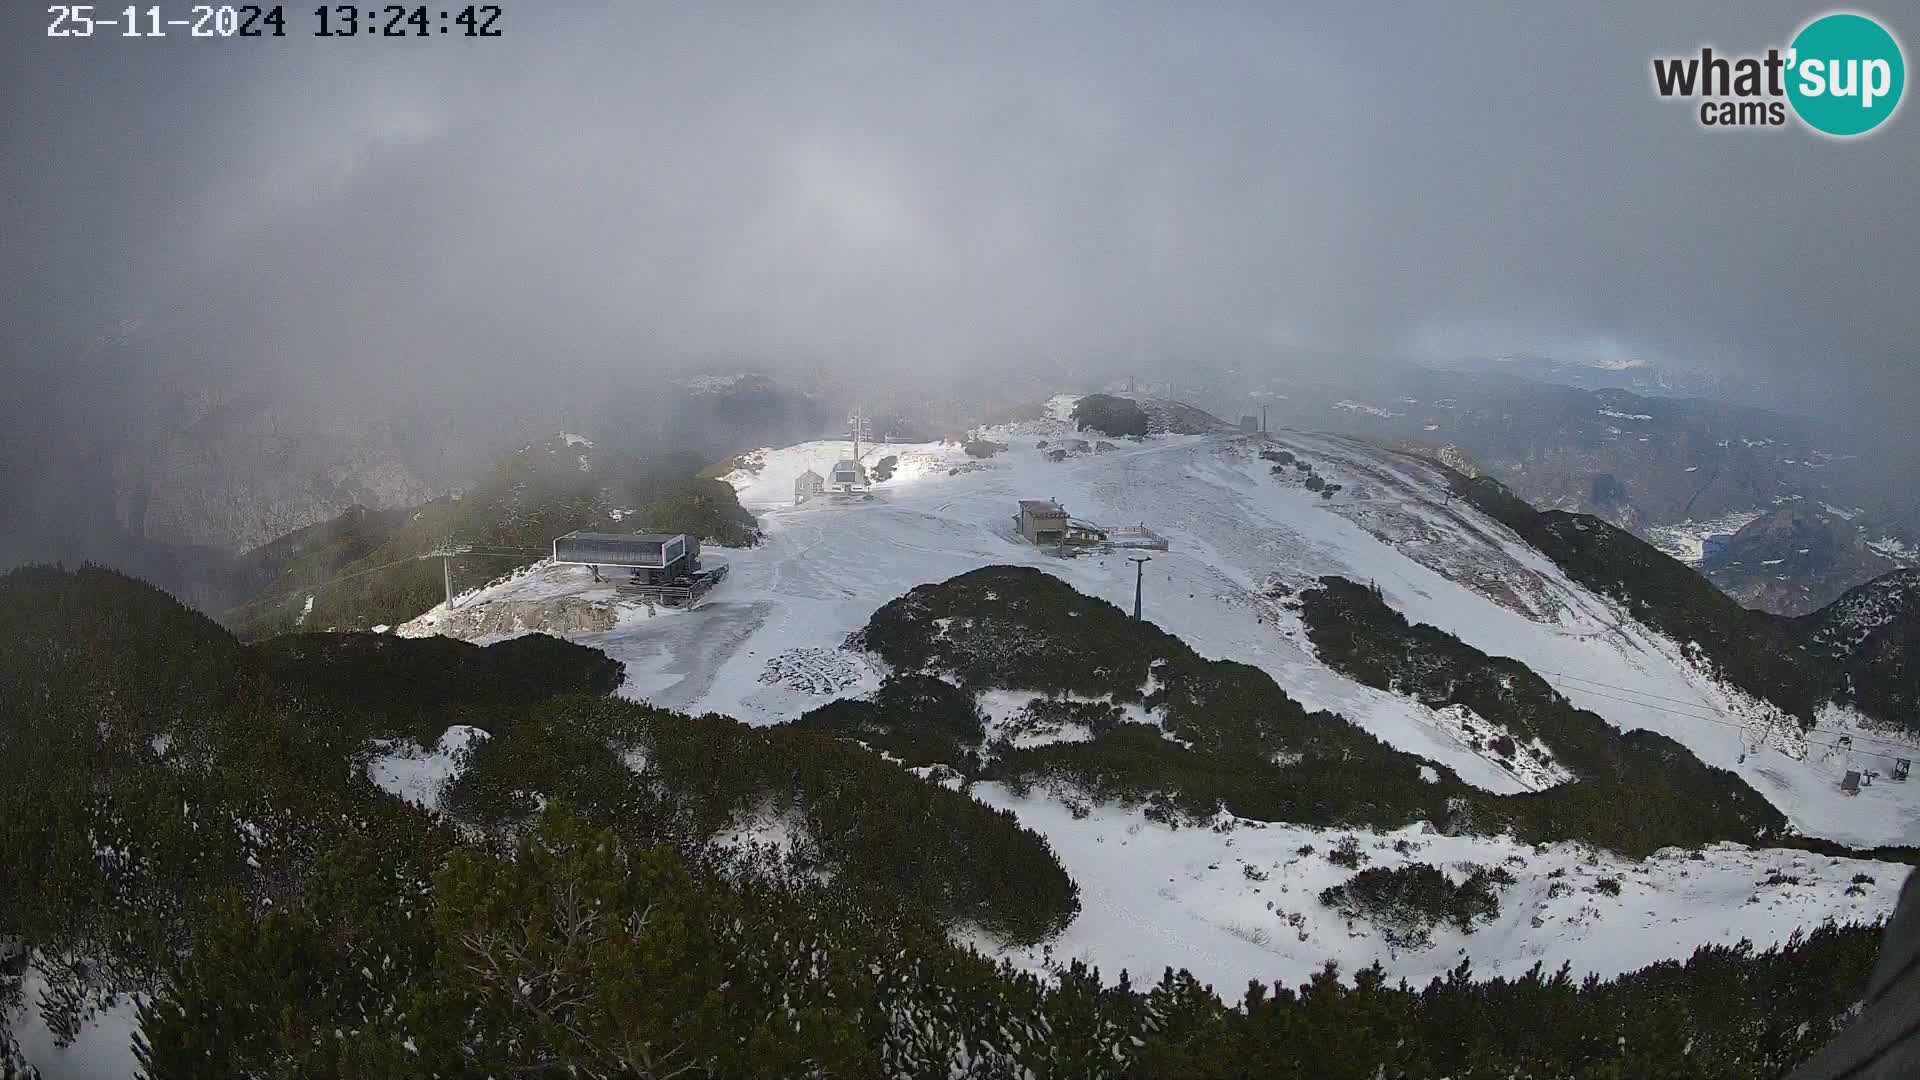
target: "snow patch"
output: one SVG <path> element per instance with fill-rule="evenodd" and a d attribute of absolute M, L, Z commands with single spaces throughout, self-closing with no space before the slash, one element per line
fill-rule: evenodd
<path fill-rule="evenodd" d="M 1094 735 L 1088 725 L 1051 719 L 1035 714 L 1034 705 L 1050 700 L 1065 700 L 1105 704 L 1105 699 L 1091 699 L 1072 696 L 1050 699 L 1048 695 L 1027 691 L 991 690 L 980 695 L 979 706 L 984 717 L 987 744 L 1003 742 L 1020 749 L 1052 744 L 1090 741 Z"/>
<path fill-rule="evenodd" d="M 1392 418 L 1404 416 L 1406 413 L 1389 411 L 1372 405 L 1347 399 L 1333 403 L 1332 408 L 1346 410 L 1382 418 Z"/>
<path fill-rule="evenodd" d="M 1920 559 L 1920 550 L 1894 537 L 1884 537 L 1865 543 L 1867 548 L 1877 554 L 1888 559 L 1904 561 Z"/>
<path fill-rule="evenodd" d="M 701 394 L 718 394 L 727 391 L 745 379 L 750 378 L 750 373 L 741 372 L 723 375 L 702 375 L 685 377 L 674 380 L 675 384 L 691 392 Z"/>
<path fill-rule="evenodd" d="M 433 750 L 427 751 L 411 740 L 375 740 L 374 745 L 380 751 L 368 760 L 365 767 L 368 779 L 379 788 L 406 801 L 430 810 L 436 810 L 445 787 L 463 772 L 470 749 L 489 737 L 489 732 L 467 725 L 453 725 L 446 730 Z"/>
<path fill-rule="evenodd" d="M 21 1006 L 9 1017 L 0 1018 L 0 1032 L 10 1027 L 25 1063 L 38 1069 L 43 1080 L 104 1080 L 108 1078 L 132 1078 L 139 1073 L 133 1045 L 138 1026 L 138 999 L 130 995 L 110 995 L 101 1000 L 90 998 L 82 1016 L 77 1038 L 64 1046 L 48 1026 L 37 1004 L 50 983 L 36 963 L 29 964 L 21 984 Z"/>
<path fill-rule="evenodd" d="M 1556 762 L 1550 750 L 1536 739 L 1516 739 L 1506 727 L 1479 716 L 1465 705 L 1453 704 L 1430 711 L 1436 725 L 1473 752 L 1514 777 L 1529 790 L 1538 791 L 1574 780 L 1574 775 Z M 1503 755 L 1495 747 L 1496 742 L 1510 750 Z"/>
<path fill-rule="evenodd" d="M 1711 518 L 1696 519 L 1665 525 L 1646 527 L 1644 531 L 1645 538 L 1658 549 L 1683 563 L 1697 567 L 1704 561 L 1706 539 L 1711 536 L 1733 534 L 1762 515 L 1756 510 L 1731 512 Z"/>

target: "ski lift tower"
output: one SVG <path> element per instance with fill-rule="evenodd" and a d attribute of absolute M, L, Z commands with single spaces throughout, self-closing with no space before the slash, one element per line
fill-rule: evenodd
<path fill-rule="evenodd" d="M 440 542 L 434 549 L 420 556 L 421 559 L 440 558 L 443 563 L 443 578 L 446 610 L 451 611 L 452 603 L 450 562 L 451 558 L 466 554 L 473 550 L 473 545 L 455 542 L 450 536 Z"/>
<path fill-rule="evenodd" d="M 1144 564 L 1152 559 L 1150 555 L 1128 556 L 1128 560 L 1136 566 L 1136 588 L 1133 617 L 1134 621 L 1141 621 L 1142 613 L 1141 599 Z"/>
<path fill-rule="evenodd" d="M 864 440 L 870 443 L 872 439 L 870 418 L 857 407 L 849 417 L 847 433 L 852 442 L 852 460 L 859 462 L 862 457 L 861 443 Z"/>

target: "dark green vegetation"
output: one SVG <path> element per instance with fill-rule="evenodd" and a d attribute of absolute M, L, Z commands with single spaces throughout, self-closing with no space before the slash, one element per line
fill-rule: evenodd
<path fill-rule="evenodd" d="M 990 458 L 1008 449 L 1007 444 L 982 438 L 969 438 L 964 445 L 964 449 L 969 457 L 984 459 Z"/>
<path fill-rule="evenodd" d="M 1484 807 L 1482 825 L 1509 824 L 1524 838 L 1581 837 L 1638 854 L 1670 843 L 1694 847 L 1720 838 L 1747 842 L 1782 830 L 1786 819 L 1734 773 L 1704 765 L 1680 743 L 1644 729 L 1624 733 L 1590 711 L 1578 709 L 1520 661 L 1483 654 L 1447 632 L 1426 624 L 1410 625 L 1373 590 L 1336 576 L 1301 594 L 1303 621 L 1322 661 L 1368 686 L 1411 696 L 1433 708 L 1459 704 L 1517 738 L 1539 740 L 1578 779 L 1540 792 L 1494 801 Z M 1631 815 L 1619 814 L 1619 806 L 1634 806 Z"/>
<path fill-rule="evenodd" d="M 109 571 L 31 568 L 0 577 L 0 890 L 0 947 L 21 939 L 53 984 L 43 1001 L 20 1002 L 19 967 L 0 958 L 0 1004 L 37 1008 L 62 1032 L 111 992 L 139 991 L 142 1070 L 152 1078 L 278 1077 L 948 1076 L 965 1060 L 972 1076 L 1592 1077 L 1777 1075 L 1827 1040 L 1858 1000 L 1879 939 L 1872 928 L 1824 928 L 1782 950 L 1716 947 L 1606 983 L 1542 976 L 1475 982 L 1466 967 L 1421 989 L 1388 985 L 1375 968 L 1344 984 L 1330 970 L 1300 987 L 1254 985 L 1234 1008 L 1184 974 L 1110 986 L 1076 963 L 1046 983 L 953 946 L 935 915 L 1012 926 L 1059 902 L 1057 867 L 1006 818 L 910 776 L 850 743 L 813 732 L 750 731 L 719 717 L 685 718 L 596 696 L 618 672 L 592 651 L 538 639 L 512 649 L 354 637 L 305 637 L 250 647 L 157 591 Z M 443 800 L 464 828 L 385 795 L 348 764 L 373 736 L 403 737 L 465 715 L 495 723 Z M 727 856 L 703 839 L 746 809 L 810 839 L 793 863 Z M 1096 724 L 1113 718 L 1098 711 L 1063 714 Z"/>
<path fill-rule="evenodd" d="M 1103 394 L 1090 394 L 1079 399 L 1073 409 L 1072 418 L 1077 430 L 1092 430 L 1111 437 L 1130 436 L 1145 437 L 1149 432 L 1149 416 L 1134 400 Z"/>
<path fill-rule="evenodd" d="M 450 723 L 470 724 L 491 731 L 503 729 L 533 704 L 561 694 L 611 695 L 623 678 L 622 665 L 598 651 L 537 633 L 481 647 L 442 636 L 409 640 L 379 633 L 288 634 L 250 646 L 251 659 L 262 673 L 291 695 L 377 718 L 380 728 L 402 731 L 424 745 L 431 745 Z"/>
<path fill-rule="evenodd" d="M 1049 986 L 929 938 L 906 938 L 893 953 L 788 893 L 718 887 L 659 848 L 637 852 L 559 810 L 508 857 L 455 849 L 421 892 L 359 907 L 345 875 L 379 868 L 361 863 L 302 905 L 256 915 L 229 908 L 208 921 L 168 992 L 141 1013 L 153 1078 L 248 1075 L 397 1077 L 462 1076 L 947 1077 L 963 1059 L 976 1077 L 1274 1077 L 1291 1080 L 1697 1077 L 1779 1076 L 1829 1039 L 1858 1000 L 1878 943 L 1873 929 L 1825 927 L 1780 949 L 1705 945 L 1685 962 L 1665 962 L 1607 983 L 1534 970 L 1515 980 L 1474 981 L 1468 963 L 1421 989 L 1387 983 L 1378 967 L 1361 970 L 1347 986 L 1331 966 L 1301 986 L 1251 984 L 1235 1008 L 1184 973 L 1167 972 L 1152 986 L 1102 986 L 1098 973 L 1073 963 Z M 394 960 L 378 973 L 361 961 L 371 947 Z"/>
<path fill-rule="evenodd" d="M 820 730 L 847 736 L 898 757 L 909 767 L 958 763 L 967 753 L 959 747 L 977 747 L 984 738 L 983 720 L 971 694 L 941 679 L 929 676 L 908 675 L 889 679 L 871 699 L 839 699 L 806 714 L 792 725 L 803 730 Z"/>
<path fill-rule="evenodd" d="M 1693 570 L 1631 534 L 1593 516 L 1536 510 L 1490 478 L 1468 479 L 1455 473 L 1450 477 L 1454 491 L 1483 512 L 1508 526 L 1587 588 L 1621 602 L 1635 618 L 1680 643 L 1697 643 L 1705 659 L 1731 684 L 1773 703 L 1811 724 L 1819 690 L 1802 666 L 1787 659 L 1797 643 L 1788 620 L 1743 608 Z"/>
<path fill-rule="evenodd" d="M 1195 1025 L 1179 1010 L 1159 1024 L 1162 1034 L 1135 1057 L 1136 1075 L 1214 1079 L 1246 1076 L 1487 1080 L 1528 1077 L 1620 1080 L 1647 1078 L 1742 1078 L 1783 1076 L 1847 1022 L 1826 1009 L 1858 995 L 1859 976 L 1875 950 L 1851 931 L 1822 928 L 1781 948 L 1757 952 L 1746 945 L 1701 947 L 1685 962 L 1662 962 L 1607 984 L 1534 970 L 1518 978 L 1474 982 L 1468 962 L 1420 991 L 1388 985 L 1373 971 L 1357 972 L 1351 988 L 1323 975 L 1298 988 L 1250 986 L 1239 1011 L 1213 1014 Z M 1804 1029 L 1796 1017 L 1819 1017 Z"/>
<path fill-rule="evenodd" d="M 1431 929 L 1443 922 L 1466 934 L 1472 932 L 1477 922 L 1493 920 L 1499 912 L 1498 888 L 1513 884 L 1514 878 L 1503 868 L 1472 867 L 1460 883 L 1453 883 L 1440 869 L 1422 861 L 1391 869 L 1378 867 L 1361 870 L 1342 884 L 1321 891 L 1320 902 L 1339 911 L 1350 919 L 1365 919 L 1381 928 L 1387 941 L 1398 948 L 1423 949 L 1431 943 Z"/>
<path fill-rule="evenodd" d="M 898 463 L 898 455 L 889 454 L 881 458 L 876 462 L 871 471 L 871 478 L 874 483 L 880 483 L 890 479 Z"/>
<path fill-rule="evenodd" d="M 1897 722 L 1903 718 L 1909 730 L 1920 730 L 1920 571 L 1900 571 L 1856 587 L 1825 608 L 1794 622 L 1805 637 L 1805 651 L 1811 663 L 1836 672 L 1833 695 L 1871 716 Z"/>
<path fill-rule="evenodd" d="M 397 516 L 358 512 L 278 541 L 281 572 L 263 591 L 263 599 L 231 613 L 228 621 L 243 637 L 256 638 L 294 629 L 357 629 L 407 621 L 443 601 L 445 585 L 440 559 L 417 559 L 450 536 L 485 553 L 453 559 L 455 590 L 477 586 L 538 559 L 555 537 L 571 530 L 690 532 L 721 545 L 742 546 L 757 540 L 754 518 L 740 507 L 730 486 L 698 475 L 700 460 L 684 455 L 637 459 L 557 438 L 510 454 L 468 493 L 436 500 Z M 304 612 L 306 596 L 315 597 L 312 612 Z"/>
<path fill-rule="evenodd" d="M 1629 533 L 1593 516 L 1536 510 L 1491 478 L 1472 478 L 1451 474 L 1452 490 L 1535 546 L 1578 582 L 1623 604 L 1635 618 L 1696 651 L 1697 656 L 1730 684 L 1773 703 L 1812 727 L 1819 705 L 1828 700 L 1848 701 L 1874 720 L 1920 733 L 1920 712 L 1914 708 L 1920 648 L 1920 572 L 1898 572 L 1857 587 L 1819 611 L 1792 619 L 1744 608 L 1696 572 Z"/>
<path fill-rule="evenodd" d="M 1043 841 L 1003 813 L 905 773 L 849 742 L 796 730 L 755 731 L 719 717 L 696 719 L 607 698 L 621 669 L 595 650 L 536 636 L 489 647 L 371 635 L 301 635 L 250 646 L 158 591 L 108 570 L 27 568 L 0 577 L 0 632 L 14 646 L 0 655 L 0 866 L 0 941 L 17 936 L 45 955 L 83 960 L 55 973 L 54 1027 L 70 1027 L 98 995 L 162 987 L 214 954 L 198 948 L 204 934 L 230 930 L 235 957 L 252 935 L 285 931 L 283 963 L 314 963 L 314 948 L 341 964 L 308 1005 L 353 1012 L 371 996 L 402 1003 L 415 991 L 389 979 L 384 955 L 429 966 L 435 955 L 427 921 L 404 927 L 408 912 L 431 914 L 428 896 L 460 848 L 506 854 L 534 827 L 541 803 L 566 801 L 586 827 L 612 830 L 622 847 L 703 882 L 690 904 L 711 893 L 833 922 L 877 950 L 897 950 L 907 937 L 937 940 L 956 921 L 1023 942 L 1057 931 L 1077 910 L 1076 890 Z M 377 737 L 433 742 L 450 722 L 482 724 L 491 731 L 443 802 L 475 832 L 464 842 L 443 820 L 384 795 L 351 765 Z M 739 864 L 710 845 L 715 834 L 758 821 L 787 826 L 797 856 Z M 164 1012 L 169 1024 L 199 1025 L 208 1014 Z M 325 948 L 302 935 L 325 926 Z"/>
<path fill-rule="evenodd" d="M 1410 628 L 1368 590 L 1331 578 L 1309 601 L 1309 626 L 1328 661 L 1377 686 L 1394 686 L 1398 671 L 1431 681 L 1425 692 L 1437 705 L 1458 700 L 1517 734 L 1538 735 L 1582 780 L 1535 793 L 1499 797 L 1463 783 L 1445 766 L 1396 750 L 1334 713 L 1308 713 L 1256 667 L 1201 658 L 1180 640 L 1036 569 L 999 566 L 918 588 L 877 610 L 861 638 L 896 673 L 871 701 L 831 704 L 802 721 L 889 748 L 915 764 L 945 763 L 966 775 L 1005 781 L 1018 789 L 1060 783 L 1098 800 L 1145 806 L 1149 815 L 1165 821 L 1205 821 L 1224 808 L 1240 818 L 1386 830 L 1425 820 L 1447 831 L 1512 832 L 1528 841 L 1582 840 L 1636 857 L 1670 845 L 1694 846 L 1718 840 L 1752 841 L 1782 829 L 1784 818 L 1736 776 L 1704 765 L 1673 741 L 1645 731 L 1622 735 L 1596 716 L 1573 709 L 1520 664 L 1485 657 L 1432 628 Z M 983 744 L 971 695 L 994 688 L 1105 700 L 1108 708 L 1060 718 L 1089 726 L 1092 739 L 1022 748 Z M 1127 703 L 1157 712 L 1159 724 L 1126 721 L 1116 708 Z M 949 678 L 963 693 L 939 688 L 929 675 Z M 1641 808 L 1633 816 L 1617 813 L 1628 798 Z"/>
<path fill-rule="evenodd" d="M 1077 889 L 1042 838 L 1020 826 L 1011 814 L 985 807 L 968 796 L 928 783 L 841 739 L 787 728 L 757 730 L 717 715 L 695 718 L 616 701 L 575 697 L 549 701 L 473 751 L 468 768 L 446 793 L 446 805 L 456 817 L 496 831 L 515 832 L 538 813 L 534 794 L 571 803 L 584 815 L 635 844 L 671 838 L 689 850 L 738 825 L 766 823 L 796 836 L 796 857 L 788 870 L 832 879 L 839 901 L 869 910 L 906 909 L 931 924 L 971 923 L 1012 942 L 1033 943 L 1062 930 L 1079 909 Z"/>

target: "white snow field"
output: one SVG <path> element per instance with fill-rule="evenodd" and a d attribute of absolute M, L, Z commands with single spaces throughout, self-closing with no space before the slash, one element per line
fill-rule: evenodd
<path fill-rule="evenodd" d="M 1810 743 L 1778 710 L 1714 683 L 1676 643 L 1627 618 L 1617 605 L 1568 580 L 1545 556 L 1447 493 L 1437 469 L 1357 440 L 1288 431 L 1266 436 L 1160 436 L 1051 463 L 1033 443 L 1074 436 L 1065 422 L 1038 421 L 987 432 L 1011 448 L 987 461 L 974 460 L 953 444 L 865 447 L 867 462 L 898 454 L 897 472 L 866 499 L 826 497 L 793 506 L 792 478 L 808 467 L 820 471 L 849 452 L 845 441 L 817 442 L 750 455 L 759 468 L 728 475 L 767 536 L 750 549 L 706 549 L 707 561 L 729 563 L 730 575 L 697 610 L 655 618 L 627 608 L 611 630 L 567 634 L 628 664 L 624 694 L 678 710 L 724 712 L 761 725 L 788 720 L 826 701 L 872 691 L 882 677 L 866 656 L 842 648 L 875 608 L 914 587 L 995 563 L 1033 565 L 1125 608 L 1132 604 L 1134 569 L 1123 552 L 1064 559 L 1021 541 L 1012 522 L 1018 498 L 1057 498 L 1075 517 L 1108 525 L 1145 524 L 1172 542 L 1145 567 L 1144 615 L 1205 655 L 1256 664 L 1308 708 L 1337 710 L 1395 746 L 1445 762 L 1471 783 L 1502 793 L 1536 788 L 1557 779 L 1549 768 L 1511 772 L 1455 737 L 1458 722 L 1401 697 L 1361 686 L 1319 663 L 1294 612 L 1271 589 L 1301 589 L 1327 573 L 1376 584 L 1408 619 L 1437 625 L 1487 653 L 1523 660 L 1574 700 L 1624 729 L 1655 729 L 1690 747 L 1705 762 L 1739 772 L 1805 832 L 1857 845 L 1920 843 L 1920 784 L 1878 783 L 1850 797 L 1838 785 L 1847 768 L 1885 772 L 1910 744 L 1881 734 L 1838 753 L 1835 735 L 1816 731 Z M 544 567 L 455 601 L 465 613 L 533 598 L 608 594 L 577 568 Z M 1344 488 L 1326 501 L 1256 456 L 1262 448 L 1286 449 Z M 431 613 L 398 632 L 432 632 Z"/>
<path fill-rule="evenodd" d="M 1331 959 L 1347 975 L 1378 960 L 1389 974 L 1418 985 L 1470 957 L 1478 977 L 1519 975 L 1540 962 L 1550 974 L 1566 961 L 1577 979 L 1592 971 L 1607 976 L 1690 954 L 1698 945 L 1749 940 L 1762 949 L 1825 921 L 1870 921 L 1890 913 L 1907 868 L 1887 863 L 1828 858 L 1804 852 L 1715 845 L 1700 855 L 1670 848 L 1639 862 L 1607 856 L 1580 844 L 1552 844 L 1544 851 L 1504 838 L 1446 837 L 1416 826 L 1381 835 L 1241 821 L 1222 814 L 1219 828 L 1168 829 L 1109 806 L 1077 820 L 1062 802 L 1039 792 L 1016 798 L 998 784 L 982 783 L 972 793 L 988 805 L 1014 811 L 1026 825 L 1045 834 L 1080 888 L 1082 912 L 1063 934 L 1039 948 L 1007 948 L 979 934 L 969 940 L 984 952 L 1037 969 L 1078 959 L 1097 966 L 1109 981 L 1124 968 L 1137 982 L 1154 982 L 1165 968 L 1186 968 L 1234 1001 L 1250 980 L 1301 982 Z M 1500 892 L 1499 915 L 1467 935 L 1443 924 L 1432 931 L 1432 945 L 1417 951 L 1394 950 L 1367 921 L 1350 921 L 1320 902 L 1319 893 L 1354 874 L 1325 857 L 1348 834 L 1358 837 L 1369 868 L 1427 862 L 1459 882 L 1462 862 L 1505 867 L 1518 880 Z M 1619 883 L 1618 896 L 1601 891 L 1605 878 Z M 1848 892 L 1854 876 L 1874 878 Z"/>
<path fill-rule="evenodd" d="M 1146 525 L 1172 542 L 1145 566 L 1144 615 L 1205 655 L 1258 665 L 1307 708 L 1338 711 L 1396 747 L 1448 764 L 1466 781 L 1499 793 L 1536 789 L 1565 779 L 1549 757 L 1509 765 L 1474 752 L 1461 737 L 1462 719 L 1356 683 L 1319 663 L 1286 596 L 1331 573 L 1374 584 L 1412 621 L 1434 623 L 1489 654 L 1516 657 L 1621 729 L 1653 728 L 1690 747 L 1703 761 L 1739 772 L 1805 832 L 1853 844 L 1920 843 L 1920 784 L 1875 783 L 1853 798 L 1838 789 L 1845 769 L 1887 769 L 1905 744 L 1879 733 L 1839 752 L 1765 705 L 1714 684 L 1677 644 L 1628 619 L 1616 605 L 1581 588 L 1508 530 L 1448 495 L 1435 467 L 1353 439 L 1311 434 L 1160 436 L 1050 462 L 1035 443 L 1077 436 L 1055 418 L 985 432 L 1010 448 L 984 462 L 941 443 L 866 447 L 865 462 L 897 454 L 896 472 L 866 499 L 825 497 L 793 505 L 793 477 L 848 455 L 845 441 L 758 451 L 727 479 L 759 518 L 766 540 L 752 549 L 706 549 L 731 572 L 698 609 L 660 618 L 624 612 L 610 630 L 565 635 L 627 663 L 623 695 L 690 712 L 719 711 L 759 725 L 787 721 L 831 699 L 870 693 L 884 676 L 873 659 L 844 645 L 877 607 L 912 588 L 992 564 L 1033 565 L 1125 608 L 1133 602 L 1131 551 L 1064 559 L 1022 542 L 1014 526 L 1017 499 L 1057 499 L 1076 518 L 1107 525 Z M 1872 919 L 1891 911 L 1901 867 L 1863 864 L 1881 883 L 1849 896 L 1850 865 L 1792 852 L 1713 849 L 1704 864 L 1679 856 L 1637 864 L 1602 860 L 1625 885 L 1621 895 L 1546 896 L 1548 865 L 1593 876 L 1570 845 L 1543 856 L 1502 839 L 1405 836 L 1431 845 L 1420 861 L 1497 863 L 1518 853 L 1533 866 L 1505 896 L 1500 921 L 1467 938 L 1440 929 L 1430 950 L 1394 957 L 1362 926 L 1355 938 L 1316 895 L 1346 874 L 1318 859 L 1292 864 L 1294 848 L 1330 837 L 1291 827 L 1171 830 L 1109 807 L 1076 821 L 1056 799 L 1016 799 L 985 784 L 975 791 L 1049 837 L 1083 891 L 1083 914 L 1053 947 L 1053 956 L 1082 955 L 1110 975 L 1183 966 L 1231 991 L 1248 978 L 1302 979 L 1330 957 L 1350 967 L 1379 956 L 1393 973 L 1421 976 L 1456 965 L 1465 947 L 1481 971 L 1521 971 L 1537 960 L 1610 975 L 1742 935 L 1766 944 L 1827 919 Z M 545 567 L 457 601 L 466 610 L 592 588 L 567 569 Z M 1293 467 L 1276 478 L 1260 450 L 1287 450 L 1341 489 L 1329 500 L 1307 490 Z M 998 725 L 1016 714 L 1023 698 L 984 701 Z M 1308 939 L 1264 909 L 1266 900 L 1303 917 Z M 1800 860 L 1797 887 L 1755 884 Z M 1267 884 L 1245 877 L 1235 857 L 1255 858 L 1270 874 Z M 1848 717 L 1829 710 L 1827 725 L 1841 731 Z"/>

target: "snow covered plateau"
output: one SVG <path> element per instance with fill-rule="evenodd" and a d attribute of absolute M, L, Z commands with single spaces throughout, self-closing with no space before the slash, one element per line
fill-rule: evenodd
<path fill-rule="evenodd" d="M 863 447 L 866 463 L 897 457 L 891 476 L 866 494 L 794 501 L 794 478 L 807 469 L 823 474 L 851 448 L 830 440 L 756 451 L 726 478 L 765 532 L 757 547 L 706 551 L 730 576 L 694 611 L 652 611 L 620 605 L 582 569 L 544 565 L 456 599 L 457 620 L 436 608 L 396 633 L 448 632 L 484 641 L 525 631 L 528 605 L 571 597 L 615 608 L 605 628 L 556 631 L 626 663 L 625 696 L 684 711 L 728 713 L 755 725 L 783 723 L 835 698 L 872 693 L 886 673 L 846 641 L 880 605 L 912 588 L 992 564 L 1032 565 L 1124 608 L 1134 601 L 1135 569 L 1124 550 L 1066 558 L 1024 542 L 1015 527 L 1018 499 L 1057 500 L 1078 522 L 1147 527 L 1171 542 L 1144 567 L 1144 615 L 1206 656 L 1257 665 L 1306 708 L 1336 710 L 1395 747 L 1447 764 L 1468 782 L 1495 792 L 1521 792 L 1565 780 L 1551 760 L 1501 759 L 1464 738 L 1463 719 L 1357 683 L 1320 662 L 1288 597 L 1326 574 L 1374 584 L 1410 621 L 1432 623 L 1486 653 L 1522 660 L 1575 702 L 1623 729 L 1650 728 L 1683 743 L 1706 763 L 1736 771 L 1805 833 L 1859 846 L 1920 843 L 1920 784 L 1874 783 L 1852 797 L 1838 787 L 1846 770 L 1886 769 L 1908 746 L 1831 707 L 1811 737 L 1771 706 L 1718 684 L 1688 659 L 1688 649 L 1632 620 L 1616 604 L 1581 587 L 1505 528 L 1449 495 L 1435 466 L 1355 439 L 1296 432 L 1152 437 L 1052 460 L 1041 444 L 1077 437 L 1057 406 L 1045 418 L 982 432 L 1008 449 L 981 460 L 951 442 Z M 1378 959 L 1391 974 L 1424 979 L 1470 957 L 1481 974 L 1571 963 L 1575 973 L 1615 974 L 1713 942 L 1750 938 L 1763 947 L 1825 920 L 1874 920 L 1893 908 L 1901 867 L 1726 845 L 1633 862 L 1571 844 L 1543 846 L 1411 829 L 1356 837 L 1375 865 L 1508 866 L 1516 876 L 1497 921 L 1468 935 L 1441 929 L 1426 949 L 1398 949 L 1316 900 L 1349 872 L 1299 849 L 1328 849 L 1343 833 L 1223 819 L 1216 828 L 1169 828 L 1111 805 L 1076 815 L 1059 799 L 979 784 L 973 794 L 1047 836 L 1082 891 L 1083 913 L 1046 949 L 1009 954 L 1037 967 L 1084 957 L 1110 976 L 1180 967 L 1229 990 L 1251 979 L 1303 979 L 1331 958 L 1347 969 Z M 1340 490 L 1325 498 L 1260 452 L 1285 450 Z M 391 774 L 405 765 L 442 780 L 448 748 L 381 759 Z M 988 713 L 1008 717 L 1020 702 L 987 701 Z M 479 616 L 494 606 L 517 612 L 510 620 Z"/>

